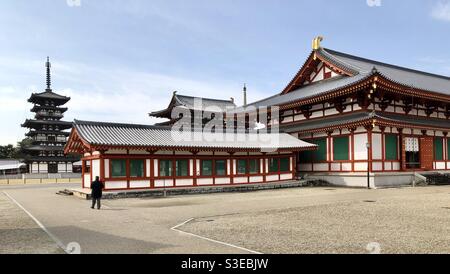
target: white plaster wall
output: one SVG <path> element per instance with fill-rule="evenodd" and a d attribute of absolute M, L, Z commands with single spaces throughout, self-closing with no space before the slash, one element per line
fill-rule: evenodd
<path fill-rule="evenodd" d="M 105 178 L 109 178 L 110 174 L 110 160 L 108 159 L 104 159 L 105 176 Z"/>
<path fill-rule="evenodd" d="M 289 180 L 293 179 L 293 175 L 291 174 L 281 174 L 280 176 L 280 180 Z"/>
<path fill-rule="evenodd" d="M 215 184 L 217 185 L 228 184 L 232 183 L 230 181 L 230 178 L 215 178 Z"/>
<path fill-rule="evenodd" d="M 91 182 L 90 174 L 85 174 L 84 177 L 84 188 L 90 188 Z"/>
<path fill-rule="evenodd" d="M 332 163 L 331 166 L 331 170 L 334 171 L 340 171 L 341 167 L 341 164 L 339 163 Z"/>
<path fill-rule="evenodd" d="M 151 176 L 151 161 L 150 159 L 146 159 L 145 164 L 146 176 L 149 177 Z"/>
<path fill-rule="evenodd" d="M 365 162 L 359 162 L 354 164 L 355 170 L 356 171 L 367 171 L 368 164 Z"/>
<path fill-rule="evenodd" d="M 39 166 L 39 172 L 42 173 L 47 173 L 48 169 L 48 165 L 45 163 L 40 163 Z"/>
<path fill-rule="evenodd" d="M 127 181 L 106 181 L 105 184 L 105 188 L 108 189 L 126 189 L 127 187 Z"/>
<path fill-rule="evenodd" d="M 151 184 L 150 186 L 150 181 L 148 180 L 144 180 L 140 181 L 130 181 L 130 188 L 150 188 Z"/>
<path fill-rule="evenodd" d="M 373 171 L 382 171 L 383 167 L 383 162 L 374 162 L 373 161 L 372 166 Z"/>
<path fill-rule="evenodd" d="M 442 170 L 440 169 L 445 169 L 445 162 L 435 162 L 435 169 Z"/>
<path fill-rule="evenodd" d="M 173 185 L 173 180 L 171 179 L 157 179 L 159 180 L 155 180 L 154 185 L 155 183 L 155 187 L 172 187 Z"/>
<path fill-rule="evenodd" d="M 98 159 L 96 160 L 92 160 L 92 167 L 91 165 L 92 177 L 94 181 L 97 175 L 98 176 L 100 177 L 100 160 Z"/>
<path fill-rule="evenodd" d="M 314 164 L 313 165 L 314 171 L 328 171 L 328 169 L 329 167 L 327 163 L 316 163 Z"/>
<path fill-rule="evenodd" d="M 248 178 L 246 177 L 234 177 L 233 180 L 234 183 L 237 184 L 247 183 L 248 182 Z"/>
<path fill-rule="evenodd" d="M 152 160 L 154 161 L 154 176 L 157 177 L 159 173 L 158 170 L 159 169 L 158 160 L 156 159 Z"/>
<path fill-rule="evenodd" d="M 367 160 L 368 158 L 367 149 L 366 144 L 368 140 L 367 138 L 367 134 L 356 134 L 358 135 L 354 135 L 354 155 L 355 160 Z"/>
<path fill-rule="evenodd" d="M 278 175 L 270 175 L 266 177 L 266 181 L 278 181 L 279 179 Z"/>
<path fill-rule="evenodd" d="M 352 169 L 352 164 L 350 163 L 343 163 L 342 166 L 342 170 L 345 171 L 351 171 Z"/>
<path fill-rule="evenodd" d="M 58 164 L 58 172 L 61 173 L 66 173 L 67 171 L 65 162 L 64 164 Z"/>
<path fill-rule="evenodd" d="M 254 183 L 263 182 L 263 176 L 252 176 L 249 178 L 251 183 Z"/>
<path fill-rule="evenodd" d="M 375 160 L 382 160 L 382 134 L 379 134 L 375 133 L 373 134 L 372 135 L 372 159 Z"/>
<path fill-rule="evenodd" d="M 394 162 L 393 165 L 393 170 L 400 170 L 401 166 L 400 168 L 400 163 L 398 162 Z"/>
<path fill-rule="evenodd" d="M 37 163 L 33 163 L 31 166 L 32 173 L 38 173 L 39 171 L 39 165 Z"/>
<path fill-rule="evenodd" d="M 201 179 L 197 179 L 197 185 L 213 185 L 213 179 L 211 178 L 199 178 Z"/>
<path fill-rule="evenodd" d="M 384 163 L 385 172 L 386 171 L 391 171 L 392 170 L 392 166 L 391 162 L 388 162 Z"/>
<path fill-rule="evenodd" d="M 193 179 L 176 179 L 176 186 L 193 186 Z"/>

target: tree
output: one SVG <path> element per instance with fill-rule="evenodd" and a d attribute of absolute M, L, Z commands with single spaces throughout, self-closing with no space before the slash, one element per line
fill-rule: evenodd
<path fill-rule="evenodd" d="M 30 138 L 26 138 L 19 142 L 18 142 L 16 147 L 14 151 L 13 158 L 18 159 L 23 159 L 27 156 L 26 151 L 25 149 L 30 146 L 32 145 L 33 140 Z"/>
<path fill-rule="evenodd" d="M 10 144 L 11 145 L 1 146 L 0 147 L 0 158 L 5 159 L 13 159 L 15 155 L 16 150 L 14 146 Z"/>

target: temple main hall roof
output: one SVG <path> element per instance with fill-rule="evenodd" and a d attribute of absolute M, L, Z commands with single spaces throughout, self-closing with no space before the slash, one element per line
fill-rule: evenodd
<path fill-rule="evenodd" d="M 306 120 L 296 123 L 291 123 L 283 125 L 280 125 L 280 131 L 288 133 L 299 132 L 308 132 L 330 130 L 355 126 L 360 126 L 373 123 L 374 122 L 379 125 L 391 125 L 401 128 L 406 126 L 415 128 L 426 129 L 433 129 L 450 130 L 450 120 L 419 116 L 390 113 L 378 111 L 373 112 L 367 111 L 359 111 L 355 112 L 340 115 L 338 119 L 332 116 L 318 119 Z"/>
<path fill-rule="evenodd" d="M 306 100 L 323 95 L 355 85 L 376 75 L 380 75 L 392 82 L 411 89 L 417 89 L 447 96 L 450 96 L 450 77 L 424 72 L 368 59 L 324 48 L 319 48 L 311 53 L 308 59 L 316 58 L 319 61 L 324 61 L 341 70 L 346 72 L 346 74 L 320 81 L 311 84 L 296 86 L 295 81 L 300 78 L 306 69 L 308 61 L 303 66 L 291 82 L 282 93 L 260 100 L 248 105 L 257 107 L 261 107 L 286 104 L 301 100 Z"/>

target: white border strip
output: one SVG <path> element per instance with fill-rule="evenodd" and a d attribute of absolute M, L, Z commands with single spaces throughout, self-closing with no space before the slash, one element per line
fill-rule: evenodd
<path fill-rule="evenodd" d="M 66 253 L 70 253 L 66 250 L 66 246 L 57 238 L 49 231 L 48 231 L 42 223 L 38 220 L 28 211 L 17 201 L 14 198 L 4 191 L 2 192 L 13 202 L 27 214 L 42 230 L 48 234 L 48 235 L 57 245 L 59 247 Z"/>
<path fill-rule="evenodd" d="M 263 253 L 245 248 L 241 247 L 231 244 L 216 240 L 205 237 L 191 233 L 180 230 L 178 228 L 194 220 L 194 218 L 191 218 L 171 228 L 171 230 L 188 235 L 195 237 L 212 242 L 235 248 L 238 249 L 251 253 L 256 254 L 263 254 Z"/>

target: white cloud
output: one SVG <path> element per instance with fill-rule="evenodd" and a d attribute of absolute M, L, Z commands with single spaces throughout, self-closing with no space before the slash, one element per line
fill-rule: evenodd
<path fill-rule="evenodd" d="M 182 77 L 139 71 L 130 69 L 94 67 L 78 63 L 62 62 L 52 62 L 53 87 L 56 92 L 71 97 L 71 101 L 66 105 L 69 109 L 64 120 L 71 120 L 75 119 L 86 120 L 118 122 L 152 124 L 159 121 L 148 116 L 149 112 L 162 109 L 166 107 L 172 95 L 173 91 L 177 90 L 179 94 L 226 99 L 236 97 L 237 104 L 241 101 L 241 83 L 231 83 L 226 81 L 202 80 L 189 79 Z M 29 109 L 33 106 L 27 102 L 31 92 L 43 91 L 44 87 L 43 65 L 38 62 L 31 62 L 33 69 L 23 68 L 23 73 L 37 76 L 19 80 L 26 81 L 29 86 L 15 85 L 0 87 L 0 122 L 3 128 L 0 134 L 0 144 L 14 143 L 23 138 L 26 131 L 19 126 L 24 120 L 33 116 Z M 251 89 L 251 100 L 263 97 L 263 93 Z M 4 67 L 0 67 L 0 72 L 8 76 L 7 63 Z M 37 89 L 32 85 L 39 80 Z M 16 64 L 21 63 L 20 60 L 11 61 Z M 14 67 L 14 70 L 20 71 L 20 67 Z"/>
<path fill-rule="evenodd" d="M 434 6 L 431 13 L 432 17 L 438 20 L 447 21 L 449 21 L 450 23 L 450 1 L 438 1 Z"/>

